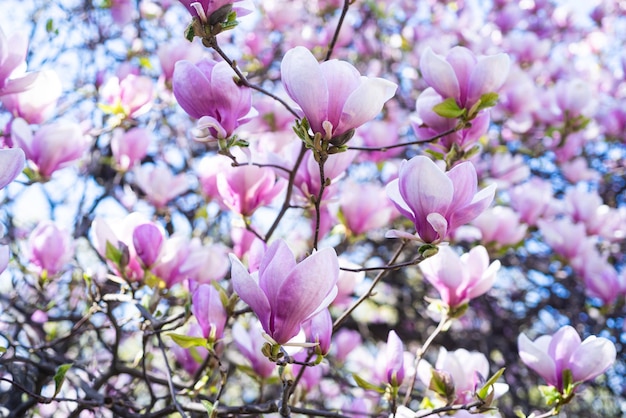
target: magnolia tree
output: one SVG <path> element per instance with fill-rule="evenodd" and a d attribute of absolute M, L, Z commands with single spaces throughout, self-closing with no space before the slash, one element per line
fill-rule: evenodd
<path fill-rule="evenodd" d="M 14 417 L 317 416 L 321 417 L 550 416 L 610 417 L 626 413 L 625 306 L 626 282 L 626 94 L 623 2 L 511 1 L 298 0 L 290 1 L 169 0 L 29 1 L 6 0 L 0 20 L 0 177 L 3 238 L 0 252 L 0 415 Z"/>

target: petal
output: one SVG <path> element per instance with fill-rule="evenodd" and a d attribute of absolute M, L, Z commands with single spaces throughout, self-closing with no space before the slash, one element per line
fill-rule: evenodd
<path fill-rule="evenodd" d="M 350 94 L 358 88 L 361 83 L 361 76 L 354 66 L 344 61 L 331 60 L 321 63 L 319 67 L 325 80 L 329 92 L 333 92 L 329 97 L 327 116 L 327 120 L 336 128 L 338 127 L 344 106 Z"/>
<path fill-rule="evenodd" d="M 19 148 L 14 148 L 10 149 L 6 149 L 0 150 L 0 189 L 5 187 L 19 175 L 24 167 L 25 157 L 24 152 Z"/>
<path fill-rule="evenodd" d="M 446 174 L 451 181 L 454 188 L 454 199 L 449 209 L 451 213 L 461 208 L 466 206 L 471 202 L 475 195 L 477 190 L 477 174 L 473 164 L 470 162 L 464 162 L 455 166 L 449 171 Z"/>
<path fill-rule="evenodd" d="M 493 201 L 497 187 L 495 183 L 490 185 L 476 194 L 471 204 L 454 212 L 450 211 L 449 220 L 451 230 L 455 229 L 459 226 L 466 224 L 480 215 Z"/>
<path fill-rule="evenodd" d="M 318 62 L 308 49 L 298 46 L 288 51 L 285 55 L 281 63 L 281 76 L 282 82 L 288 94 L 301 108 L 308 120 L 310 125 L 314 132 L 323 132 L 322 126 L 322 122 L 328 119 L 329 91 Z"/>
<path fill-rule="evenodd" d="M 272 309 L 276 308 L 277 304 L 276 300 L 279 294 L 281 286 L 287 278 L 289 274 L 296 266 L 295 257 L 287 245 L 283 240 L 278 240 L 271 244 L 264 255 L 258 270 L 259 278 L 259 285 L 267 297 Z"/>
<path fill-rule="evenodd" d="M 453 98 L 458 101 L 460 97 L 460 88 L 458 79 L 452 66 L 442 57 L 434 53 L 429 46 L 421 56 L 420 65 L 420 70 L 424 79 L 428 85 L 432 87 L 441 95 L 445 98 Z"/>
<path fill-rule="evenodd" d="M 464 47 L 453 47 L 446 56 L 446 61 L 451 65 L 456 75 L 460 89 L 460 95 L 459 99 L 462 104 L 466 104 L 468 86 L 471 73 L 476 63 L 476 58 L 470 50 Z"/>
<path fill-rule="evenodd" d="M 256 281 L 248 272 L 243 265 L 233 254 L 228 254 L 231 261 L 231 278 L 234 290 L 244 302 L 248 304 L 258 317 L 265 331 L 269 333 L 270 304 L 265 294 Z"/>
<path fill-rule="evenodd" d="M 574 382 L 579 382 L 591 380 L 603 373 L 615 362 L 616 356 L 616 349 L 614 344 L 606 338 L 589 337 L 575 350 L 570 359 L 570 368 Z"/>
<path fill-rule="evenodd" d="M 495 55 L 480 57 L 472 72 L 469 82 L 468 93 L 468 105 L 473 105 L 479 99 L 482 94 L 496 92 L 504 83 L 508 76 L 510 65 L 510 60 L 507 54 L 501 53 Z"/>
<path fill-rule="evenodd" d="M 173 93 L 180 106 L 192 117 L 198 119 L 204 116 L 213 116 L 214 101 L 211 95 L 212 91 L 208 77 L 211 75 L 203 72 L 200 68 L 200 64 L 204 62 L 203 69 L 210 67 L 212 63 L 208 60 L 201 61 L 197 66 L 186 60 L 176 62 L 173 77 Z"/>
<path fill-rule="evenodd" d="M 339 135 L 353 129 L 357 128 L 363 124 L 375 118 L 381 111 L 385 103 L 394 96 L 397 88 L 397 84 L 381 78 L 375 78 L 361 77 L 361 82 L 357 89 L 353 91 L 347 99 L 345 103 L 339 124 L 335 128 L 335 134 Z"/>
<path fill-rule="evenodd" d="M 399 179 L 395 179 L 386 185 L 385 191 L 386 191 L 388 197 L 396 207 L 405 217 L 414 222 L 415 218 L 412 211 L 402 197 L 400 193 L 399 186 Z"/>
<path fill-rule="evenodd" d="M 560 386 L 561 384 L 562 376 L 562 372 L 569 367 L 570 358 L 574 352 L 581 344 L 581 340 L 576 330 L 570 326 L 564 326 L 554 334 L 548 349 L 548 355 L 554 360 L 556 367 L 556 376 Z"/>
<path fill-rule="evenodd" d="M 277 299 L 277 304 L 273 307 L 275 311 L 275 325 L 276 333 L 272 336 L 280 343 L 284 343 L 297 334 L 300 328 L 301 323 L 318 310 L 323 302 L 331 303 L 331 299 L 326 297 L 336 287 L 339 271 L 337 256 L 334 248 L 326 248 L 315 253 L 298 264 L 281 287 Z"/>
<path fill-rule="evenodd" d="M 547 349 L 552 337 L 548 336 L 542 336 L 533 342 L 528 339 L 525 334 L 521 333 L 518 338 L 518 349 L 520 357 L 525 364 L 541 376 L 550 385 L 557 386 L 556 371 L 556 366 L 553 360 L 547 353 Z"/>

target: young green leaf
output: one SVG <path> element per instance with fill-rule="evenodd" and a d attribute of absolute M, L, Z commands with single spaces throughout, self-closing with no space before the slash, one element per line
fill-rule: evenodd
<path fill-rule="evenodd" d="M 433 107 L 433 111 L 442 117 L 446 118 L 455 119 L 461 116 L 465 113 L 465 109 L 461 109 L 453 98 L 448 98 Z"/>
<path fill-rule="evenodd" d="M 71 367 L 74 364 L 70 363 L 66 363 L 68 364 L 63 364 L 57 367 L 56 372 L 53 378 L 53 379 L 55 383 L 55 391 L 53 397 L 56 397 L 58 393 L 59 393 L 61 389 L 67 372 Z"/>

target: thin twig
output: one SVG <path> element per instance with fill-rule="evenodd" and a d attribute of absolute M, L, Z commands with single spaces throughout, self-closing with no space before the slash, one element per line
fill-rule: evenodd
<path fill-rule="evenodd" d="M 343 24 L 345 17 L 347 14 L 350 4 L 355 0 L 344 0 L 344 3 L 340 17 L 332 39 L 328 47 L 328 50 L 324 61 L 328 61 L 332 55 L 335 46 L 338 40 L 339 34 Z"/>

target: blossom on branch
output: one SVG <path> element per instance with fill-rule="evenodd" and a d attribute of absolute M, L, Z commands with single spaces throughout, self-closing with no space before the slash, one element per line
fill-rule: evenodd
<path fill-rule="evenodd" d="M 197 128 L 201 130 L 207 130 L 209 134 L 198 140 L 223 139 L 229 138 L 237 127 L 249 121 L 256 113 L 251 104 L 251 92 L 249 88 L 236 83 L 234 79 L 234 72 L 226 62 L 218 62 L 208 59 L 203 59 L 196 64 L 183 60 L 176 63 L 173 76 L 173 93 L 181 107 L 192 117 L 198 120 Z"/>
<path fill-rule="evenodd" d="M 571 372 L 571 383 L 575 384 L 594 379 L 605 372 L 614 362 L 616 358 L 616 346 L 609 340 L 603 337 L 589 336 L 582 342 L 576 330 L 570 326 L 564 326 L 551 336 L 547 335 L 542 336 L 532 341 L 523 333 L 518 336 L 518 347 L 520 356 L 523 362 L 541 376 L 549 386 L 553 386 L 561 392 L 566 389 L 564 379 L 565 371 Z"/>
<path fill-rule="evenodd" d="M 304 322 L 328 306 L 336 296 L 337 290 L 336 284 L 339 272 L 337 256 L 333 248 L 323 249 L 311 255 L 299 263 L 295 262 L 293 254 L 284 241 L 276 241 L 269 247 L 262 260 L 258 271 L 250 274 L 239 260 L 231 253 L 230 258 L 232 263 L 231 274 L 234 291 L 246 302 L 258 317 L 265 332 L 278 344 L 285 344 L 299 333 Z"/>
<path fill-rule="evenodd" d="M 341 145 L 351 138 L 353 130 L 376 117 L 380 112 L 385 102 L 393 97 L 397 88 L 396 84 L 385 79 L 361 76 L 357 69 L 347 62 L 335 60 L 326 61 L 320 64 L 308 49 L 300 46 L 287 51 L 281 63 L 281 78 L 288 95 L 300 106 L 314 134 L 319 132 L 324 139 Z"/>
<path fill-rule="evenodd" d="M 418 239 L 427 243 L 436 243 L 446 239 L 456 228 L 465 224 L 476 218 L 480 214 L 490 205 L 494 197 L 496 186 L 493 184 L 480 191 L 477 190 L 477 173 L 471 162 L 464 162 L 445 172 L 426 156 L 416 156 L 410 160 L 402 162 L 398 178 L 387 184 L 387 194 L 401 213 L 414 223 L 417 231 Z M 417 239 L 413 235 L 400 231 L 391 230 L 387 233 L 387 237 L 399 237 L 411 239 Z"/>

